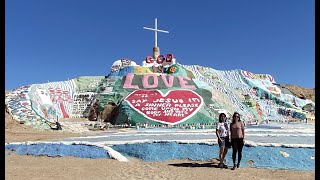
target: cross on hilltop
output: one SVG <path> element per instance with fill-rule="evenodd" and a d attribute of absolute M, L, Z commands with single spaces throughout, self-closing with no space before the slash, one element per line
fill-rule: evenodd
<path fill-rule="evenodd" d="M 155 28 L 154 28 L 143 27 L 144 29 L 151 30 L 155 32 L 155 43 L 154 47 L 158 48 L 156 47 L 158 47 L 157 44 L 157 32 L 169 33 L 169 31 L 161 30 L 157 28 L 157 18 L 155 18 Z"/>
<path fill-rule="evenodd" d="M 153 58 L 157 59 L 156 58 L 160 55 L 160 48 L 158 46 L 158 32 L 169 33 L 169 31 L 165 31 L 165 30 L 158 29 L 158 22 L 156 17 L 154 20 L 154 24 L 155 28 L 142 27 L 144 28 L 142 29 L 146 29 L 149 30 L 154 31 L 154 41 L 153 54 Z"/>

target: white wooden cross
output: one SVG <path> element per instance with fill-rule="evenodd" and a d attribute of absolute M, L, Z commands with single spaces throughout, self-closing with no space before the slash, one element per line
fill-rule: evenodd
<path fill-rule="evenodd" d="M 157 47 L 157 32 L 161 32 L 168 33 L 170 32 L 168 31 L 157 29 L 157 18 L 155 18 L 155 28 L 142 27 L 145 29 L 149 30 L 153 30 L 155 33 L 155 47 Z"/>

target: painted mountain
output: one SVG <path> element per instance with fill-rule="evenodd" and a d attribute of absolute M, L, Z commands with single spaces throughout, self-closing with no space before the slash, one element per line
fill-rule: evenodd
<path fill-rule="evenodd" d="M 227 71 L 223 71 L 197 65 L 185 65 L 177 63 L 172 53 L 166 56 L 160 55 L 154 59 L 149 55 L 141 66 L 129 59 L 121 59 L 114 62 L 110 72 L 107 76 L 83 76 L 66 81 L 54 82 L 28 85 L 15 89 L 6 95 L 5 101 L 7 109 L 17 121 L 39 128 L 49 128 L 49 123 L 61 118 L 84 118 L 88 117 L 92 104 L 98 102 L 102 120 L 115 124 L 130 124 L 145 123 L 157 125 L 165 125 L 180 126 L 188 124 L 211 124 L 217 122 L 219 113 L 224 112 L 229 116 L 236 111 L 240 113 L 243 121 L 250 122 L 258 122 L 266 120 L 273 121 L 283 120 L 284 118 L 305 119 L 307 112 L 302 109 L 305 105 L 315 106 L 314 102 L 308 99 L 302 99 L 291 94 L 289 90 L 278 86 L 272 76 L 268 74 L 255 74 L 248 71 L 238 69 Z"/>

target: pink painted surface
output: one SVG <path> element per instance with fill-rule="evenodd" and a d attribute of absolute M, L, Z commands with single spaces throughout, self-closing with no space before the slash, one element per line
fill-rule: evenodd
<path fill-rule="evenodd" d="M 178 76 L 176 77 L 180 80 L 179 81 L 181 88 L 195 89 L 197 88 L 193 85 L 187 85 L 188 82 L 185 80 L 190 80 L 192 79 L 188 77 Z"/>
<path fill-rule="evenodd" d="M 124 83 L 123 88 L 128 88 L 139 89 L 143 87 L 144 88 L 146 89 L 157 88 L 159 84 L 159 77 L 155 74 L 145 74 L 143 75 L 141 85 L 142 83 L 142 87 L 139 87 L 138 85 L 134 85 L 132 84 L 133 82 L 134 74 L 132 73 L 128 73 L 125 78 L 125 82 Z M 177 76 L 177 78 L 179 82 L 181 88 L 190 89 L 196 89 L 196 86 L 194 85 L 188 85 L 189 82 L 187 81 L 192 81 L 192 79 L 188 77 L 181 76 Z M 166 76 L 162 75 L 160 75 L 162 80 L 166 87 L 172 87 L 173 85 L 174 80 L 174 76 L 170 75 Z M 149 84 L 148 78 L 152 78 L 153 82 L 152 84 Z M 168 76 L 168 80 L 167 78 Z"/>
<path fill-rule="evenodd" d="M 146 74 L 143 76 L 142 83 L 143 87 L 146 88 L 156 88 L 158 85 L 158 79 L 156 75 L 154 74 Z M 153 84 L 150 85 L 148 81 L 148 80 L 150 76 L 153 80 Z"/>
<path fill-rule="evenodd" d="M 167 87 L 172 87 L 173 85 L 174 76 L 170 75 L 167 76 L 161 75 L 161 77 L 164 83 Z M 168 76 L 168 81 L 167 79 Z"/>
<path fill-rule="evenodd" d="M 133 73 L 128 73 L 126 76 L 125 82 L 124 83 L 123 88 L 128 88 L 139 89 L 138 85 L 132 85 L 132 82 L 134 75 Z"/>

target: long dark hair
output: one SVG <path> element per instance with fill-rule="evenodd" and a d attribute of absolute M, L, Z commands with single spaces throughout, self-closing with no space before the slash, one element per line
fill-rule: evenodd
<path fill-rule="evenodd" d="M 236 115 L 238 115 L 239 117 L 238 123 L 239 122 L 241 121 L 240 116 L 240 114 L 238 112 L 234 112 L 233 116 L 232 117 L 232 123 L 236 123 L 235 120 Z"/>
<path fill-rule="evenodd" d="M 220 113 L 219 118 L 219 123 L 222 123 L 222 116 L 225 116 L 226 118 L 226 114 L 224 113 Z"/>

